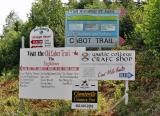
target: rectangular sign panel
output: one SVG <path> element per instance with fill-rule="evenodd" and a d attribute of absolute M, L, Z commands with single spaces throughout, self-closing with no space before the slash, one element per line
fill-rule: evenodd
<path fill-rule="evenodd" d="M 42 48 L 44 49 L 38 48 L 36 49 L 30 48 L 26 49 L 21 49 L 20 52 L 20 71 L 19 80 L 20 78 L 19 85 L 20 85 L 19 92 L 19 97 L 21 98 L 42 99 L 71 99 L 72 81 L 78 79 L 79 77 L 79 71 L 80 67 L 79 63 L 80 59 L 80 51 L 84 51 L 86 49 L 82 48 Z"/>
<path fill-rule="evenodd" d="M 74 9 L 76 10 L 71 10 L 67 12 L 66 13 L 65 33 L 65 46 L 70 47 L 74 46 L 81 47 L 98 47 L 113 48 L 119 45 L 119 13 L 118 11 L 106 10 L 85 9 Z M 109 39 L 109 38 L 114 38 L 111 42 Z"/>
<path fill-rule="evenodd" d="M 135 51 L 130 50 L 126 51 L 121 50 L 119 51 L 86 51 L 81 54 L 80 73 L 81 77 L 85 78 L 86 79 L 106 80 L 135 80 Z"/>
<path fill-rule="evenodd" d="M 97 109 L 98 107 L 97 103 L 98 101 L 98 81 L 85 80 L 81 81 L 83 80 L 79 81 L 78 81 L 73 84 L 72 93 L 72 109 Z"/>

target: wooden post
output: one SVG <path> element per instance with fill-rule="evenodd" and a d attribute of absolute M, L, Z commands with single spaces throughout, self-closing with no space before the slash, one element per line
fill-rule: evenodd
<path fill-rule="evenodd" d="M 20 98 L 19 110 L 22 111 L 25 109 L 24 104 L 24 99 Z M 25 44 L 24 39 L 24 37 L 22 35 L 21 42 L 21 48 L 25 48 L 24 42 Z"/>
<path fill-rule="evenodd" d="M 25 43 L 24 38 L 25 40 L 24 36 L 22 36 L 21 41 L 21 48 L 25 48 L 25 44 L 24 46 Z"/>
<path fill-rule="evenodd" d="M 128 80 L 126 80 L 125 83 L 125 105 L 129 104 L 128 103 L 128 91 L 129 89 L 128 84 Z"/>

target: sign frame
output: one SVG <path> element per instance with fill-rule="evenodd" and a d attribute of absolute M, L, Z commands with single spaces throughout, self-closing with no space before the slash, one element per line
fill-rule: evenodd
<path fill-rule="evenodd" d="M 106 48 L 113 48 L 118 46 L 119 44 L 119 11 L 117 10 L 111 10 L 101 9 L 103 10 L 97 9 L 73 9 L 75 10 L 70 10 L 64 15 L 66 15 L 65 26 L 65 46 L 68 47 L 76 46 L 77 47 L 86 47 L 97 48 L 101 47 Z M 74 27 L 76 29 L 74 32 L 74 29 L 70 30 L 70 27 Z M 102 27 L 106 27 L 105 28 L 101 30 Z M 75 26 L 70 26 L 70 25 L 74 25 Z M 105 32 L 104 29 L 107 29 Z M 96 26 L 97 24 L 98 26 L 98 27 Z M 98 29 L 98 30 L 95 29 L 99 28 Z M 109 39 L 112 38 L 111 40 Z M 73 39 L 74 37 L 74 41 Z"/>

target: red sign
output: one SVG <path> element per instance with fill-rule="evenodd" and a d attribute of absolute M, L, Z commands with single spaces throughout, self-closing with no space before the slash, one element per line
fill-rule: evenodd
<path fill-rule="evenodd" d="M 42 44 L 44 42 L 41 40 L 32 40 L 31 43 L 34 44 Z"/>
<path fill-rule="evenodd" d="M 44 46 L 42 46 L 33 46 L 30 48 L 40 48 Z"/>

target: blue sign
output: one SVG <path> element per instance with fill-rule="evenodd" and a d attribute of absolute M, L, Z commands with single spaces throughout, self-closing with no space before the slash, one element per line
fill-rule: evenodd
<path fill-rule="evenodd" d="M 130 78 L 135 75 L 131 74 L 133 73 L 127 72 L 129 73 L 119 73 L 119 77 L 124 78 Z"/>
<path fill-rule="evenodd" d="M 66 14 L 65 31 L 65 46 L 68 47 L 98 47 L 113 48 L 119 45 L 119 13 L 118 11 L 104 10 L 99 10 L 79 9 L 75 9 L 77 10 L 72 10 L 67 12 Z"/>

